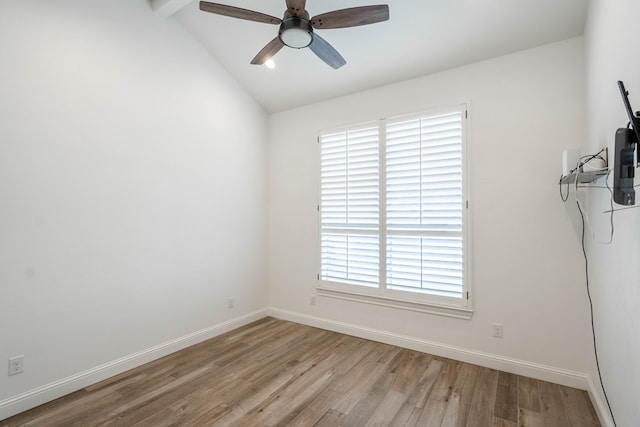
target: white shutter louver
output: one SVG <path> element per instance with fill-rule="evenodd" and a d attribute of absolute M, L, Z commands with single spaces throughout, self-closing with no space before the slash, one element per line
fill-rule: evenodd
<path fill-rule="evenodd" d="M 377 125 L 341 132 L 320 135 L 321 168 L 321 277 L 324 280 L 378 287 L 379 282 L 379 132 Z"/>
<path fill-rule="evenodd" d="M 388 121 L 386 129 L 386 286 L 391 289 L 403 289 L 426 292 L 440 296 L 462 297 L 463 287 L 463 263 L 462 136 L 462 112 L 448 114 L 398 121 Z"/>

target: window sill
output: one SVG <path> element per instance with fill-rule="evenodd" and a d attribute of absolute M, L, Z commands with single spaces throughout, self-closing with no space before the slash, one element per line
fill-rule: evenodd
<path fill-rule="evenodd" d="M 471 319 L 473 314 L 473 310 L 469 308 L 423 302 L 424 301 L 412 301 L 394 298 L 378 295 L 373 295 L 338 289 L 333 289 L 325 287 L 318 287 L 317 290 L 319 296 L 339 299 L 382 306 L 386 307 L 419 312 L 444 316 L 467 320 Z"/>

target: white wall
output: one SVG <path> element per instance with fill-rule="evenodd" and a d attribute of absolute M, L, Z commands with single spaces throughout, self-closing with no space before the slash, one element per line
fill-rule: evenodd
<path fill-rule="evenodd" d="M 276 314 L 310 323 L 339 326 L 354 331 L 374 330 L 378 336 L 402 335 L 410 339 L 437 344 L 433 349 L 449 355 L 463 349 L 476 362 L 499 362 L 495 366 L 520 369 L 532 375 L 572 383 L 560 374 L 564 369 L 582 379 L 576 384 L 585 388 L 588 368 L 588 318 L 578 241 L 570 216 L 559 198 L 557 181 L 561 171 L 560 162 L 563 147 L 578 147 L 585 137 L 584 124 L 585 112 L 583 38 L 577 38 L 472 65 L 277 114 L 271 116 L 269 150 L 269 302 Z M 320 297 L 315 307 L 308 302 L 317 284 L 318 242 L 316 205 L 318 201 L 318 150 L 315 137 L 320 129 L 397 115 L 463 102 L 471 102 L 471 197 L 473 228 L 473 288 L 475 313 L 470 321 Z M 491 337 L 491 323 L 504 323 L 504 339 Z"/>
<path fill-rule="evenodd" d="M 640 417 L 640 393 L 636 385 L 640 383 L 640 232 L 640 209 L 632 209 L 615 212 L 615 234 L 611 245 L 598 244 L 590 235 L 587 240 L 599 360 L 606 391 L 619 427 L 636 426 Z M 607 146 L 613 154 L 615 130 L 624 127 L 628 121 L 616 83 L 622 79 L 630 93 L 630 100 L 635 110 L 640 110 L 640 68 L 638 20 L 640 13 L 640 3 L 636 0 L 592 0 L 585 34 L 589 132 L 585 152 L 590 153 Z M 598 240 L 607 240 L 609 231 L 609 216 L 602 212 L 609 209 L 609 193 L 598 189 L 583 192 L 589 204 L 589 215 Z M 602 414 L 607 411 L 599 384 L 595 361 L 592 355 L 590 370 Z M 636 203 L 640 200 L 638 193 Z"/>
<path fill-rule="evenodd" d="M 154 15 L 145 0 L 23 0 L 0 2 L 0 286 L 0 367 L 12 356 L 25 355 L 25 373 L 10 377 L 0 373 L 0 420 L 16 408 L 5 408 L 18 396 L 181 337 L 264 309 L 266 302 L 266 155 L 267 115 L 177 22 Z M 227 297 L 235 296 L 235 309 L 227 309 Z"/>
<path fill-rule="evenodd" d="M 25 354 L 25 373 L 0 380 L 0 419 L 10 415 L 36 390 L 53 388 L 70 378 L 175 340 L 261 312 L 267 303 L 266 271 L 268 246 L 269 305 L 275 314 L 364 328 L 423 341 L 536 368 L 540 377 L 596 375 L 590 355 L 590 335 L 575 210 L 559 201 L 557 182 L 561 150 L 586 141 L 583 42 L 582 37 L 267 117 L 263 111 L 180 25 L 153 14 L 145 0 L 25 0 L 0 2 L 0 286 L 0 359 Z M 461 102 L 471 102 L 471 159 L 474 317 L 469 321 L 323 298 L 310 307 L 309 296 L 315 292 L 318 254 L 317 213 L 318 168 L 316 134 L 321 129 Z M 612 247 L 591 247 L 598 328 L 602 330 L 601 356 L 613 403 L 621 420 L 638 419 L 632 386 L 637 382 L 638 339 L 631 336 L 638 326 L 638 213 L 630 211 L 616 215 L 619 232 Z M 639 64 L 623 46 L 616 11 L 631 9 L 631 0 L 594 1 L 588 33 L 590 145 L 593 150 L 607 144 L 625 114 L 606 80 L 617 73 L 640 98 Z M 506 325 L 503 340 L 490 337 L 493 321 Z M 602 218 L 593 210 L 594 228 L 603 229 Z M 236 308 L 226 309 L 227 297 L 235 296 Z M 267 191 L 266 134 L 269 141 Z"/>

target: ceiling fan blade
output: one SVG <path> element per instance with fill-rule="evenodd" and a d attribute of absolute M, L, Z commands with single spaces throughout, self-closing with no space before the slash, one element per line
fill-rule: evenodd
<path fill-rule="evenodd" d="M 251 21 L 278 25 L 283 21 L 279 18 L 275 17 L 269 15 L 254 11 L 236 7 L 208 2 L 204 1 L 200 1 L 200 10 L 207 12 Z"/>
<path fill-rule="evenodd" d="M 371 6 L 366 6 L 343 9 L 329 12 L 315 16 L 310 21 L 313 27 L 317 29 L 327 29 L 351 27 L 365 25 L 389 20 L 389 10 L 388 5 L 373 5 Z"/>
<path fill-rule="evenodd" d="M 305 11 L 306 5 L 306 0 L 286 0 L 287 9 L 290 14 L 296 16 L 303 15 Z"/>
<path fill-rule="evenodd" d="M 269 59 L 273 57 L 277 53 L 281 50 L 284 45 L 278 37 L 276 37 L 265 46 L 256 56 L 250 63 L 256 65 L 261 65 L 265 63 Z"/>
<path fill-rule="evenodd" d="M 313 33 L 313 38 L 312 43 L 308 46 L 315 54 L 327 64 L 336 70 L 346 64 L 346 62 L 342 56 L 338 53 L 336 49 L 331 46 L 328 42 L 315 33 Z"/>

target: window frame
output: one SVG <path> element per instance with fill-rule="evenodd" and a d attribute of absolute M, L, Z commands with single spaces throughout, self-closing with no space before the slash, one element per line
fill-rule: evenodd
<path fill-rule="evenodd" d="M 469 103 L 463 103 L 409 114 L 322 130 L 317 135 L 319 176 L 317 213 L 318 235 L 318 270 L 316 292 L 321 296 L 382 306 L 393 308 L 441 315 L 463 319 L 470 319 L 473 313 L 472 306 L 471 277 L 471 223 L 469 161 Z M 445 297 L 423 292 L 393 289 L 387 288 L 386 267 L 386 242 L 387 238 L 386 203 L 387 184 L 386 179 L 386 126 L 389 121 L 396 122 L 405 121 L 452 113 L 461 113 L 461 138 L 462 210 L 462 257 L 463 263 L 462 298 Z M 376 125 L 378 129 L 378 169 L 379 213 L 378 234 L 379 238 L 378 267 L 379 276 L 377 287 L 331 281 L 322 279 L 322 241 L 323 235 L 322 212 L 322 151 L 321 136 L 331 133 L 338 133 L 360 129 Z"/>

